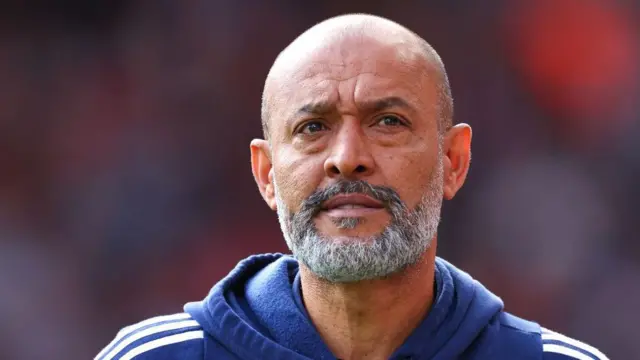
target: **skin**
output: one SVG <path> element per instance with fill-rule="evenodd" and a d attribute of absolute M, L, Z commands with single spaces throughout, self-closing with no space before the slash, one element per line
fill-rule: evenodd
<path fill-rule="evenodd" d="M 251 142 L 252 170 L 260 192 L 271 209 L 277 209 L 273 182 L 277 179 L 280 196 L 290 210 L 295 211 L 311 193 L 341 179 L 364 180 L 372 184 L 392 187 L 409 208 L 415 208 L 425 191 L 439 156 L 443 156 L 443 193 L 446 200 L 452 199 L 465 181 L 470 161 L 471 128 L 465 123 L 446 128 L 439 125 L 438 90 L 444 69 L 437 57 L 431 56 L 420 48 L 420 38 L 399 25 L 384 19 L 366 15 L 349 15 L 328 20 L 308 30 L 283 51 L 274 64 L 265 84 L 265 95 L 268 105 L 268 140 L 256 139 Z M 301 264 L 301 278 L 303 299 L 312 321 L 330 350 L 340 359 L 387 359 L 405 340 L 429 311 L 434 297 L 434 270 L 437 242 L 435 238 L 418 263 L 386 278 L 350 283 L 331 283 L 319 278 Z M 352 229 L 339 229 L 330 218 L 341 214 L 323 211 L 315 219 L 316 228 L 329 238 L 342 241 L 381 233 L 391 218 L 385 210 L 364 209 L 355 213 L 365 220 Z"/>

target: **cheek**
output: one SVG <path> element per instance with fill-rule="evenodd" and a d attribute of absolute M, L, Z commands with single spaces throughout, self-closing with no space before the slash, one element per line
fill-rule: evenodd
<path fill-rule="evenodd" d="M 437 160 L 433 155 L 428 152 L 420 151 L 408 151 L 400 153 L 387 154 L 381 158 L 379 169 L 387 180 L 389 186 L 396 190 L 407 206 L 412 208 L 417 205 L 427 190 L 432 180 Z"/>
<path fill-rule="evenodd" d="M 294 159 L 290 154 L 282 161 L 274 162 L 274 173 L 275 179 L 280 196 L 289 209 L 296 211 L 299 209 L 301 203 L 311 195 L 320 185 L 324 176 L 322 162 L 311 159 Z"/>

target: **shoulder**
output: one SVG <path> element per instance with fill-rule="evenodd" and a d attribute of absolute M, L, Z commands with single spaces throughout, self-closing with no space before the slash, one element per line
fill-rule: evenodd
<path fill-rule="evenodd" d="M 588 344 L 547 329 L 542 328 L 541 334 L 543 351 L 543 360 L 608 360 L 608 357 L 596 348 Z"/>
<path fill-rule="evenodd" d="M 161 359 L 194 360 L 203 358 L 203 344 L 204 332 L 200 325 L 186 313 L 177 313 L 179 314 L 157 316 L 123 328 L 118 332 L 113 340 L 96 356 L 93 360 L 157 360 Z"/>
<path fill-rule="evenodd" d="M 502 312 L 499 317 L 499 321 L 501 326 L 501 338 L 503 350 L 515 354 L 523 354 L 523 351 L 528 354 L 532 355 L 532 359 L 540 359 L 540 352 L 542 352 L 542 360 L 610 360 L 603 353 L 593 346 L 540 326 L 539 324 L 518 317 L 506 312 Z"/>

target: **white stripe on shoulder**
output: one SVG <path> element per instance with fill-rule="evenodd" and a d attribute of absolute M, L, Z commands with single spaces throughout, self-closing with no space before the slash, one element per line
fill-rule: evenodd
<path fill-rule="evenodd" d="M 150 351 L 163 346 L 174 344 L 191 340 L 200 339 L 204 338 L 204 332 L 201 330 L 196 330 L 169 336 L 157 339 L 147 343 L 145 343 L 131 350 L 121 357 L 119 360 L 130 360 L 139 355 L 148 351 Z"/>
<path fill-rule="evenodd" d="M 149 325 L 158 323 L 162 322 L 180 320 L 190 319 L 191 315 L 187 313 L 175 313 L 177 314 L 164 315 L 153 317 L 129 326 L 125 327 L 119 331 L 116 337 L 118 340 L 131 333 L 141 328 Z"/>
<path fill-rule="evenodd" d="M 555 353 L 565 355 L 574 359 L 581 360 L 594 360 L 594 358 L 589 356 L 574 349 L 569 348 L 561 345 L 553 344 L 543 344 L 543 352 L 551 353 Z"/>
<path fill-rule="evenodd" d="M 548 346 L 552 349 L 556 349 L 556 347 L 560 347 L 587 357 L 583 359 L 592 360 L 609 360 L 608 357 L 595 347 L 562 334 L 543 328 L 542 333 L 543 351 L 552 352 L 558 352 L 556 351 L 548 351 L 543 349 Z M 563 347 L 562 344 L 570 345 L 591 354 L 591 357 L 585 355 L 576 350 L 575 350 L 570 347 Z M 563 344 L 544 343 L 552 340 Z M 572 355 L 575 359 L 581 359 L 583 358 Z"/>
<path fill-rule="evenodd" d="M 176 314 L 156 316 L 134 324 L 127 326 L 123 328 L 118 332 L 113 340 L 98 353 L 94 359 L 95 360 L 102 358 L 114 345 L 126 336 L 136 331 L 137 330 L 150 325 L 170 321 L 177 321 L 189 319 L 191 318 L 190 314 L 186 313 L 176 313 Z"/>
<path fill-rule="evenodd" d="M 135 333 L 131 334 L 131 336 L 127 337 L 115 347 L 100 360 L 111 360 L 122 350 L 134 342 L 147 336 L 167 331 L 199 326 L 198 322 L 194 320 L 182 320 L 184 321 L 165 323 L 155 325 Z"/>

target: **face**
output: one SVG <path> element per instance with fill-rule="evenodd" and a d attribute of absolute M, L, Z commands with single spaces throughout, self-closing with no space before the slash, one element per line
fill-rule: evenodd
<path fill-rule="evenodd" d="M 256 141 L 251 145 L 254 174 L 267 203 L 276 210 L 286 241 L 296 258 L 318 276 L 333 282 L 350 282 L 383 277 L 402 270 L 419 260 L 436 234 L 442 199 L 446 192 L 445 171 L 452 167 L 445 154 L 449 141 L 439 132 L 436 78 L 425 75 L 431 73 L 428 62 L 401 45 L 388 46 L 373 40 L 347 39 L 310 53 L 292 64 L 286 78 L 279 79 L 270 122 L 270 142 Z"/>

